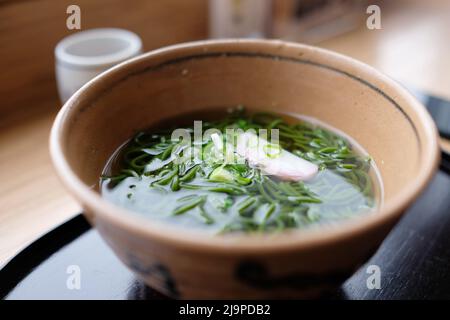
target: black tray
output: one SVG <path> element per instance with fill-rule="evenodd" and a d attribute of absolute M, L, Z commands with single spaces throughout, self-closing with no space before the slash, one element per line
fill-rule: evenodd
<path fill-rule="evenodd" d="M 325 299 L 450 299 L 450 210 L 450 158 L 444 154 L 441 168 L 425 191 L 391 232 L 375 255 L 335 292 L 328 295 Z M 6 299 L 165 299 L 165 297 L 136 279 L 130 271 L 118 260 L 100 237 L 96 230 L 91 228 L 83 216 L 79 215 L 39 239 L 17 255 L 0 272 L 0 297 Z M 366 269 L 370 265 L 377 265 L 381 271 L 381 289 L 368 289 L 366 282 L 369 276 Z M 450 112 L 450 103 L 433 97 L 417 95 L 433 112 L 440 114 L 437 105 L 446 107 L 443 112 Z M 69 276 L 70 266 L 77 266 L 81 272 L 80 289 L 68 289 L 67 284 Z"/>
<path fill-rule="evenodd" d="M 129 270 L 118 260 L 100 237 L 96 230 L 91 228 L 81 215 L 71 220 L 45 235 L 16 256 L 0 272 L 0 296 L 9 299 L 163 299 L 163 296 L 137 280 Z M 336 292 L 327 297 L 333 299 L 450 299 L 450 192 L 450 176 L 439 171 L 424 193 L 391 232 L 376 254 Z M 369 275 L 366 271 L 368 265 L 378 265 L 381 270 L 381 290 L 367 290 L 366 282 Z M 81 290 L 69 290 L 66 285 L 68 277 L 67 268 L 73 265 L 79 266 L 81 273 Z"/>

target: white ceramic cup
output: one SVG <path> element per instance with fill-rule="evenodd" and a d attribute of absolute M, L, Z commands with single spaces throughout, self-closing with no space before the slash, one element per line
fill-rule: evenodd
<path fill-rule="evenodd" d="M 140 38 L 134 33 L 123 29 L 109 28 L 102 28 L 100 29 L 94 29 L 78 32 L 63 39 L 58 43 L 55 49 L 55 57 L 56 61 L 55 65 L 58 90 L 60 98 L 63 103 L 82 86 L 91 79 L 100 73 L 121 62 L 142 53 L 142 43 Z"/>

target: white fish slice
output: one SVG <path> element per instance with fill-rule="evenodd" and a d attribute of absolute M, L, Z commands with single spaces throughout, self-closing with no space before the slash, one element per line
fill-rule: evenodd
<path fill-rule="evenodd" d="M 251 132 L 247 132 L 238 136 L 236 150 L 237 153 L 248 161 L 250 165 L 260 168 L 266 175 L 273 175 L 283 180 L 299 181 L 312 179 L 318 173 L 318 167 L 317 165 L 299 157 L 286 150 L 285 150 L 278 145 L 273 144 Z"/>
<path fill-rule="evenodd" d="M 276 176 L 283 180 L 289 180 L 293 181 L 308 180 L 314 177 L 318 171 L 317 165 L 299 157 L 286 150 L 283 149 L 278 145 L 273 144 L 251 132 L 246 132 L 239 135 L 237 139 L 236 152 L 239 156 L 247 160 L 251 166 L 259 168 L 264 174 Z M 215 133 L 210 136 L 217 151 L 222 151 L 224 146 L 222 138 Z M 227 149 L 231 147 L 229 145 Z"/>

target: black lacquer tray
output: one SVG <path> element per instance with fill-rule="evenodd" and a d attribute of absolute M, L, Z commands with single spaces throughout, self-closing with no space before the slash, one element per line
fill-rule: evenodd
<path fill-rule="evenodd" d="M 391 232 L 374 256 L 336 291 L 328 295 L 325 299 L 450 299 L 450 157 L 444 153 L 440 169 L 426 190 L 417 200 Z M 82 215 L 79 215 L 45 235 L 21 252 L 0 270 L 0 297 L 6 299 L 165 299 L 165 297 L 136 279 L 130 271 L 118 260 L 100 237 L 96 230 L 91 228 Z M 450 137 L 450 103 L 441 99 L 417 93 L 418 98 L 426 105 L 437 122 L 442 135 Z M 380 289 L 369 289 L 366 282 L 371 275 L 369 266 L 377 266 L 381 272 L 380 277 Z M 79 288 L 68 283 L 75 267 L 80 276 Z"/>

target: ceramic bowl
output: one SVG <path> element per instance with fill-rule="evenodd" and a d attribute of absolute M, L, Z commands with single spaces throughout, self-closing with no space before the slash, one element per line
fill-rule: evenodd
<path fill-rule="evenodd" d="M 437 132 L 429 114 L 408 92 L 395 82 L 367 65 L 342 55 L 314 47 L 278 41 L 250 40 L 223 40 L 182 44 L 153 51 L 118 65 L 90 81 L 68 100 L 55 120 L 51 135 L 51 155 L 58 174 L 68 190 L 82 204 L 86 216 L 117 255 L 135 274 L 149 285 L 171 297 L 180 298 L 301 298 L 316 296 L 326 290 L 338 286 L 372 255 L 404 211 L 416 198 L 432 177 L 438 162 Z M 337 225 L 265 235 L 234 234 L 225 236 L 211 235 L 152 220 L 105 201 L 97 191 L 99 177 L 106 162 L 116 148 L 138 131 L 166 118 L 206 108 L 212 109 L 239 105 L 279 112 L 292 112 L 321 120 L 353 137 L 368 151 L 378 167 L 384 189 L 383 203 L 377 212 L 348 220 Z"/>

